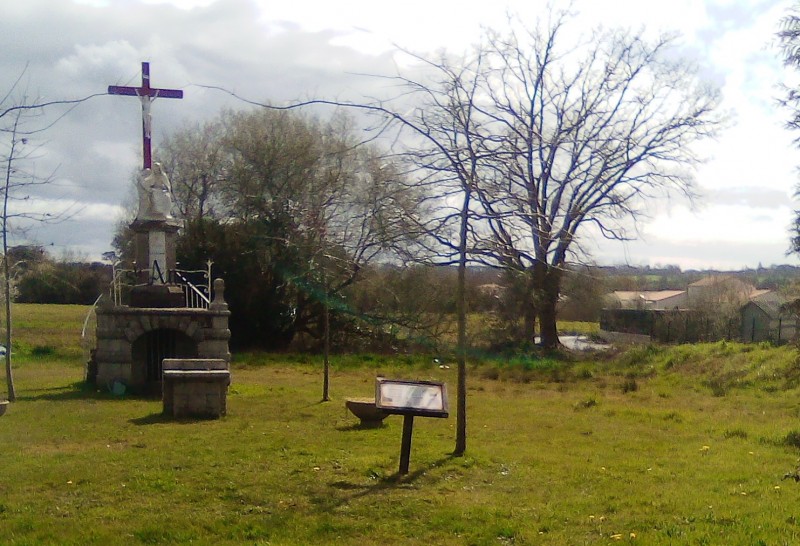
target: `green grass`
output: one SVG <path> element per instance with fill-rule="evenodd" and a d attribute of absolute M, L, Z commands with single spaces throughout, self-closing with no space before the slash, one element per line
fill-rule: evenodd
<path fill-rule="evenodd" d="M 397 477 L 402 419 L 392 415 L 381 429 L 359 429 L 357 420 L 344 409 L 344 398 L 372 395 L 375 375 L 446 381 L 455 407 L 456 369 L 441 369 L 425 357 L 396 359 L 365 355 L 332 359 L 331 402 L 321 403 L 321 357 L 240 355 L 235 363 L 225 419 L 176 422 L 162 417 L 160 401 L 120 397 L 81 388 L 82 359 L 66 356 L 70 336 L 52 334 L 49 355 L 22 354 L 16 373 L 18 400 L 0 420 L 0 443 L 4 448 L 0 473 L 0 528 L 4 544 L 516 544 L 796 544 L 800 539 L 800 484 L 781 478 L 796 469 L 800 452 L 800 404 L 796 382 L 797 357 L 794 348 L 730 344 L 635 348 L 614 357 L 588 361 L 547 358 L 536 364 L 524 358 L 471 365 L 469 374 L 468 449 L 465 457 L 452 458 L 455 419 L 416 419 L 409 476 Z M 527 371 L 531 375 L 485 374 L 488 369 Z"/>
<path fill-rule="evenodd" d="M 90 309 L 88 306 L 70 305 L 15 304 L 12 309 L 13 324 L 12 337 L 13 351 L 23 358 L 34 356 L 53 356 L 67 358 L 82 358 L 87 355 L 89 347 L 93 342 L 95 324 L 93 314 L 87 324 L 87 339 L 81 339 L 82 326 Z M 3 322 L 3 337 L 5 331 Z"/>
<path fill-rule="evenodd" d="M 593 322 L 565 321 L 558 321 L 557 327 L 559 334 L 573 335 L 594 335 L 599 333 L 600 331 L 599 323 Z"/>

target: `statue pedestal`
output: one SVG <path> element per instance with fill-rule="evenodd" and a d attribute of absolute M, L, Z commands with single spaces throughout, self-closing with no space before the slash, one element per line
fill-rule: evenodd
<path fill-rule="evenodd" d="M 130 298 L 130 306 L 137 308 L 180 308 L 186 306 L 185 297 L 183 290 L 180 286 L 171 284 L 153 284 L 151 285 L 142 285 L 134 287 L 131 291 Z"/>
<path fill-rule="evenodd" d="M 175 250 L 177 233 L 182 223 L 173 218 L 159 220 L 149 219 L 137 219 L 130 225 L 135 234 L 137 268 L 148 272 L 149 276 L 148 282 L 162 284 L 167 283 L 169 271 L 176 268 L 176 259 Z"/>

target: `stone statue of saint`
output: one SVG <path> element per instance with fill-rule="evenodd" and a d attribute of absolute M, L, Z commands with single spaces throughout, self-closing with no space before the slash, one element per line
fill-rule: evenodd
<path fill-rule="evenodd" d="M 137 188 L 139 201 L 137 219 L 144 220 L 164 220 L 172 218 L 171 213 L 172 204 L 170 182 L 160 163 L 155 162 L 152 169 L 143 170 L 137 180 Z"/>

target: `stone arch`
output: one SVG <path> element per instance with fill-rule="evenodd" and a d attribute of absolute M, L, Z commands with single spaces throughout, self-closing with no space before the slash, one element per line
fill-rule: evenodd
<path fill-rule="evenodd" d="M 163 358 L 198 358 L 198 347 L 196 341 L 183 331 L 175 328 L 147 328 L 132 344 L 132 379 L 134 383 L 146 386 L 146 390 L 154 392 L 160 391 Z"/>

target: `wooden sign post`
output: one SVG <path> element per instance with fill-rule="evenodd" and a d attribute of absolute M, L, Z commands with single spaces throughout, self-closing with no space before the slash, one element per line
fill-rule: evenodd
<path fill-rule="evenodd" d="M 404 416 L 403 433 L 401 444 L 399 475 L 408 474 L 414 416 L 447 418 L 449 414 L 446 384 L 439 382 L 395 380 L 376 378 L 376 406 L 387 414 L 398 414 Z"/>

